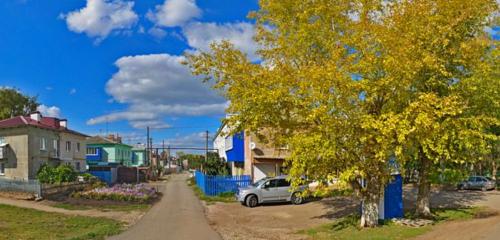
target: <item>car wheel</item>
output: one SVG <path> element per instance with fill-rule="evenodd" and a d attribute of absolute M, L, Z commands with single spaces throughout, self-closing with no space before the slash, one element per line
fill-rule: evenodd
<path fill-rule="evenodd" d="M 246 202 L 246 206 L 252 208 L 257 206 L 258 204 L 258 200 L 256 196 L 255 195 L 251 195 L 249 196 L 248 196 L 245 202 Z"/>
<path fill-rule="evenodd" d="M 459 184 L 457 187 L 458 190 L 464 190 L 464 188 L 463 184 Z"/>
<path fill-rule="evenodd" d="M 303 197 L 299 195 L 301 194 L 298 192 L 296 192 L 292 194 L 291 201 L 293 204 L 298 205 L 303 203 Z"/>

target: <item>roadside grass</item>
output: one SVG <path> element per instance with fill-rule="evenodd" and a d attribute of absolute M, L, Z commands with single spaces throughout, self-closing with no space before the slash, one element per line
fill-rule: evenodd
<path fill-rule="evenodd" d="M 64 239 L 83 240 L 94 239 L 98 240 L 105 239 L 105 237 L 115 235 L 124 230 L 124 224 L 118 221 L 110 219 L 79 216 L 72 216 L 56 213 L 45 212 L 41 211 L 0 204 L 0 230 L 2 239 L 11 240 L 36 239 L 40 240 L 51 239 Z"/>
<path fill-rule="evenodd" d="M 208 196 L 204 194 L 201 190 L 196 184 L 194 178 L 194 177 L 188 179 L 188 184 L 193 190 L 195 194 L 199 199 L 204 201 L 208 204 L 213 204 L 217 202 L 222 202 L 227 203 L 236 202 L 235 198 L 234 193 L 230 192 L 226 193 L 223 193 L 217 196 Z"/>
<path fill-rule="evenodd" d="M 362 240 L 367 239 L 375 240 L 377 239 L 392 240 L 409 239 L 423 234 L 431 230 L 433 226 L 431 225 L 417 228 L 413 227 L 397 225 L 391 221 L 385 221 L 381 226 L 374 228 L 359 228 L 359 215 L 351 215 L 327 224 L 313 228 L 299 231 L 298 233 L 307 235 L 314 240 L 320 240 L 333 239 L 337 240 L 350 239 L 358 239 Z M 436 222 L 433 224 L 439 224 L 446 221 L 465 220 L 487 216 L 491 212 L 484 208 L 476 207 L 471 208 L 447 209 L 438 209 L 434 211 Z M 405 218 L 412 218 L 412 214 L 406 214 Z"/>
<path fill-rule="evenodd" d="M 64 203 L 59 203 L 52 205 L 52 207 L 60 208 L 68 210 L 90 210 L 94 209 L 99 210 L 104 212 L 111 211 L 129 212 L 136 211 L 146 211 L 152 206 L 149 204 L 128 204 L 118 205 L 106 204 L 97 206 L 91 205 L 80 204 Z"/>

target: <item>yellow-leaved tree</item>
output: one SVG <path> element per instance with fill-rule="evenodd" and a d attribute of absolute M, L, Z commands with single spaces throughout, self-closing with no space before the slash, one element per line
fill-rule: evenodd
<path fill-rule="evenodd" d="M 243 53 L 224 41 L 212 44 L 211 51 L 188 55 L 188 63 L 194 74 L 203 76 L 231 102 L 227 111 L 233 114 L 228 123 L 235 127 L 234 132 L 244 130 L 258 133 L 265 129 L 264 139 L 279 146 L 288 145 L 291 153 L 287 161 L 290 166 L 290 176 L 295 187 L 303 182 L 301 176 L 307 176 L 309 180 L 327 181 L 337 177 L 354 188 L 363 201 L 362 208 L 361 227 L 378 225 L 378 202 L 384 186 L 391 178 L 390 158 L 395 157 L 402 164 L 407 158 L 405 149 L 422 149 L 425 162 L 434 161 L 453 151 L 455 144 L 433 143 L 441 141 L 438 134 L 446 133 L 455 126 L 466 128 L 470 126 L 452 120 L 461 116 L 467 101 L 453 89 L 472 73 L 481 59 L 491 47 L 483 30 L 489 23 L 488 18 L 497 8 L 495 0 L 301 0 L 259 0 L 260 9 L 249 16 L 255 20 L 257 32 L 255 39 L 261 46 L 259 62 L 253 62 Z M 487 121 L 477 121 L 474 132 L 480 131 Z M 445 150 L 427 151 L 435 145 Z M 460 137 L 452 139 L 461 142 Z M 450 132 L 449 136 L 458 136 Z"/>

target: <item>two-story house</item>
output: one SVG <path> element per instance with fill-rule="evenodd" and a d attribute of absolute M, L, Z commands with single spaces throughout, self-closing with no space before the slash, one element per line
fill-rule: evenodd
<path fill-rule="evenodd" d="M 132 166 L 132 146 L 122 143 L 121 137 L 113 135 L 109 135 L 108 137 L 96 136 L 89 138 L 87 142 L 86 157 L 88 165 L 92 165 L 98 162 L 103 162 L 114 163 L 126 166 Z"/>
<path fill-rule="evenodd" d="M 0 178 L 19 180 L 25 180 L 36 179 L 36 175 L 40 167 L 44 164 L 49 164 L 55 166 L 59 164 L 70 164 L 77 170 L 84 171 L 85 158 L 78 150 L 78 145 L 80 149 L 86 149 L 86 135 L 69 129 L 67 124 L 67 120 L 42 116 L 38 111 L 28 116 L 20 116 L 0 121 Z"/>
<path fill-rule="evenodd" d="M 283 164 L 288 152 L 286 148 L 277 148 L 269 144 L 265 144 L 260 141 L 259 140 L 256 135 L 250 132 L 244 131 L 231 135 L 227 134 L 231 131 L 225 122 L 224 122 L 217 132 L 215 138 L 213 139 L 214 147 L 218 152 L 219 156 L 227 161 L 230 165 L 232 175 L 250 175 L 254 181 L 267 177 L 278 176 L 284 174 L 284 169 Z"/>

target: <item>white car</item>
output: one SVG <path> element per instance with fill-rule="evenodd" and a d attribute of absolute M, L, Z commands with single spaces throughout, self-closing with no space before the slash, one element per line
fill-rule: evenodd
<path fill-rule="evenodd" d="M 293 192 L 288 179 L 287 181 L 287 176 L 278 176 L 280 177 L 268 178 L 264 178 L 254 183 L 247 187 L 243 188 L 239 188 L 237 194 L 236 192 L 236 197 L 242 204 L 252 208 L 260 204 L 268 202 L 291 202 L 294 204 L 299 204 L 303 203 L 303 198 L 300 194 L 308 187 L 304 186 L 301 186 Z"/>

